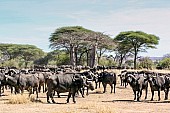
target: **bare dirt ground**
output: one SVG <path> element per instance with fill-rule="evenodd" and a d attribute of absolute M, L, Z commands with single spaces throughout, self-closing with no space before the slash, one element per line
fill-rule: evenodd
<path fill-rule="evenodd" d="M 0 97 L 0 113 L 162 113 L 164 112 L 169 113 L 170 111 L 170 99 L 165 101 L 164 100 L 164 93 L 162 90 L 161 95 L 161 101 L 157 101 L 157 92 L 155 92 L 154 101 L 150 101 L 151 97 L 151 93 L 149 89 L 148 94 L 148 98 L 144 101 L 145 91 L 143 91 L 142 97 L 140 102 L 137 102 L 133 100 L 134 96 L 132 90 L 130 86 L 127 86 L 127 89 L 122 86 L 120 86 L 119 79 L 118 77 L 118 80 L 116 88 L 116 93 L 111 94 L 110 91 L 110 86 L 107 87 L 107 91 L 104 95 L 102 92 L 103 92 L 103 88 L 97 89 L 93 91 L 90 91 L 90 94 L 84 98 L 80 96 L 76 97 L 76 102 L 78 103 L 74 104 L 71 97 L 70 102 L 71 103 L 66 104 L 66 98 L 67 98 L 66 94 L 61 94 L 61 98 L 57 98 L 57 96 L 55 96 L 55 100 L 58 104 L 48 104 L 46 101 L 46 94 L 44 93 L 40 93 L 39 98 L 41 102 L 32 102 L 24 104 L 6 104 L 9 100 L 10 95 L 9 90 L 5 91 L 4 96 Z M 27 94 L 26 90 L 24 95 L 28 95 L 28 92 Z"/>

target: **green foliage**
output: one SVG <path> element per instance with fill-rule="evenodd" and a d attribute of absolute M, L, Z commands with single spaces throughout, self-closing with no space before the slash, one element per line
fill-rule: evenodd
<path fill-rule="evenodd" d="M 102 57 L 99 62 L 99 65 L 110 66 L 116 66 L 117 65 L 115 61 L 112 60 L 114 59 Z"/>
<path fill-rule="evenodd" d="M 62 50 L 54 50 L 54 51 L 47 53 L 47 55 L 35 61 L 34 60 L 34 64 L 41 65 L 68 65 L 69 63 L 69 55 L 66 51 Z"/>
<path fill-rule="evenodd" d="M 170 69 L 170 58 L 164 58 L 163 61 L 162 59 L 158 65 L 165 69 Z"/>
<path fill-rule="evenodd" d="M 54 33 L 52 33 L 50 39 L 49 37 L 50 44 L 51 42 L 50 47 L 53 48 L 59 48 L 57 49 L 65 48 L 69 49 L 70 45 L 71 44 L 75 45 L 76 44 L 84 42 L 84 39 L 88 33 L 93 32 L 93 31 L 86 29 L 80 26 L 72 26 L 68 27 L 63 27 L 56 29 Z"/>
<path fill-rule="evenodd" d="M 128 47 L 129 52 L 131 52 L 134 56 L 134 67 L 136 70 L 136 64 L 137 56 L 139 52 L 146 52 L 146 49 L 151 48 L 156 48 L 155 46 L 157 45 L 159 41 L 159 37 L 158 37 L 154 35 L 145 33 L 141 31 L 129 31 L 125 32 L 122 32 L 114 38 L 115 41 L 122 46 L 122 44 L 124 48 L 125 46 L 125 51 Z"/>
<path fill-rule="evenodd" d="M 9 60 L 5 62 L 2 64 L 0 65 L 3 66 L 14 67 L 18 67 L 18 61 L 16 59 L 13 59 Z"/>
<path fill-rule="evenodd" d="M 44 52 L 40 49 L 33 45 L 29 45 L 15 44 L 0 44 L 0 51 L 6 51 L 10 57 L 10 59 L 8 61 L 4 62 L 4 66 L 14 66 L 15 64 L 15 67 L 19 67 L 23 66 L 23 62 L 25 66 L 25 67 L 33 65 L 33 61 L 37 59 L 39 59 L 39 58 L 44 56 Z"/>
<path fill-rule="evenodd" d="M 141 58 L 139 62 L 139 66 L 138 64 L 139 68 L 152 69 L 154 64 L 151 59 L 147 58 L 149 57 L 143 57 L 145 58 Z"/>
<path fill-rule="evenodd" d="M 125 62 L 125 66 L 126 64 L 127 66 L 132 68 L 134 64 L 133 65 L 133 60 L 128 60 Z"/>
<path fill-rule="evenodd" d="M 96 43 L 97 47 L 95 51 L 97 51 L 99 58 L 100 58 L 102 54 L 108 50 L 112 50 L 114 46 L 114 42 L 112 38 L 109 37 L 109 36 L 99 32 L 95 32 L 84 28 L 80 26 L 69 26 L 67 27 L 63 27 L 56 29 L 54 33 L 52 33 L 50 39 L 49 37 L 50 44 L 51 42 L 50 46 L 52 49 L 67 50 L 70 54 L 70 64 L 75 65 L 73 64 L 78 64 L 82 63 L 80 62 L 84 55 L 83 54 L 87 53 L 93 48 Z M 94 57 L 96 55 L 90 55 Z M 92 59 L 94 58 L 89 58 Z M 92 54 L 91 52 L 90 54 Z M 78 62 L 75 62 L 76 61 Z"/>

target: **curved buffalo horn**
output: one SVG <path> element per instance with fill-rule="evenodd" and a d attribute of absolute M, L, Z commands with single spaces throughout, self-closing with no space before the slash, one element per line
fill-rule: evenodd
<path fill-rule="evenodd" d="M 127 75 L 135 79 L 136 81 L 136 78 L 132 75 Z"/>
<path fill-rule="evenodd" d="M 89 85 L 87 85 L 87 84 L 83 82 L 83 84 L 85 87 L 89 87 Z"/>
<path fill-rule="evenodd" d="M 143 77 L 148 78 L 149 76 L 150 75 L 146 75 L 144 72 Z"/>

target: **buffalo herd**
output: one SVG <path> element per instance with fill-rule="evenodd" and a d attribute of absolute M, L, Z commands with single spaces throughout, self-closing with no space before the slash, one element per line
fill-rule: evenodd
<path fill-rule="evenodd" d="M 86 90 L 86 95 L 90 94 L 89 93 L 89 89 L 93 91 L 93 90 L 98 88 L 102 82 L 103 88 L 103 93 L 105 93 L 106 92 L 107 84 L 109 84 L 111 88 L 110 94 L 112 92 L 116 93 L 116 85 L 118 77 L 120 78 L 120 86 L 125 88 L 125 90 L 128 85 L 132 88 L 134 95 L 134 100 L 136 101 L 140 101 L 141 99 L 142 91 L 145 90 L 145 99 L 147 99 L 148 88 L 150 87 L 151 92 L 152 96 L 151 97 L 151 102 L 153 99 L 155 90 L 156 91 L 158 91 L 158 100 L 160 100 L 160 91 L 164 91 L 165 93 L 165 98 L 163 99 L 167 100 L 168 99 L 168 95 L 170 84 L 170 74 L 166 73 L 158 73 L 151 71 L 130 71 L 124 70 L 119 74 L 115 73 L 114 71 L 114 67 L 105 68 L 104 66 L 99 66 L 95 68 L 92 68 L 80 66 L 73 69 L 71 66 L 63 66 L 55 68 L 49 67 L 42 67 L 38 66 L 31 69 L 26 69 L 8 68 L 10 67 L 2 68 L 0 70 L 0 97 L 4 92 L 4 90 L 8 88 L 11 89 L 11 93 L 15 93 L 15 94 L 19 93 L 23 94 L 23 93 L 26 89 L 29 93 L 29 96 L 34 93 L 36 92 L 36 96 L 38 100 L 38 94 L 42 92 L 42 93 L 46 93 L 48 103 L 56 103 L 54 99 L 55 93 L 60 99 L 60 93 L 63 93 L 68 92 L 67 98 L 66 102 L 69 103 L 69 100 L 71 96 L 73 98 L 73 102 L 76 103 L 75 97 L 80 93 L 84 98 L 84 93 Z"/>

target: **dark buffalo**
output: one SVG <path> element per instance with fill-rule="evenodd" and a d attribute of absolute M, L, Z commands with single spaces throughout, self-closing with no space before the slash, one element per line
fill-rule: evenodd
<path fill-rule="evenodd" d="M 12 76 L 6 75 L 5 74 L 7 84 L 9 84 L 11 86 L 15 87 L 16 89 L 20 89 L 22 94 L 23 94 L 23 93 L 25 89 L 29 91 L 29 96 L 33 93 L 32 90 L 33 87 L 34 91 L 36 91 L 37 97 L 38 99 L 38 93 L 39 81 L 38 77 L 34 74 L 25 74 L 27 75 L 23 74 L 17 74 Z"/>
<path fill-rule="evenodd" d="M 147 75 L 147 80 L 149 81 L 152 94 L 151 101 L 153 100 L 154 95 L 154 91 L 158 91 L 158 100 L 160 100 L 160 91 L 164 90 L 165 91 L 165 99 L 167 99 L 166 91 L 165 90 L 166 90 L 165 87 L 166 89 L 165 85 L 166 81 L 165 80 L 165 76 L 161 76 L 160 74 L 156 73 L 151 73 Z"/>
<path fill-rule="evenodd" d="M 125 81 L 126 76 L 125 78 L 127 71 L 128 70 L 124 70 L 122 71 L 121 72 L 118 76 L 120 77 L 120 82 L 121 82 L 120 84 L 121 86 L 125 86 L 126 88 L 127 84 Z"/>
<path fill-rule="evenodd" d="M 54 104 L 55 102 L 53 98 L 53 94 L 55 90 L 58 94 L 59 93 L 69 92 L 67 100 L 67 103 L 69 103 L 69 100 L 72 95 L 73 99 L 73 102 L 76 103 L 75 98 L 75 94 L 79 89 L 83 87 L 83 85 L 87 86 L 83 78 L 78 74 L 59 74 L 51 76 L 50 76 L 47 82 L 47 102 L 50 103 L 49 98 L 49 96 Z"/>
<path fill-rule="evenodd" d="M 103 94 L 104 93 L 106 92 L 106 87 L 108 83 L 111 87 L 111 94 L 113 89 L 113 83 L 114 85 L 114 92 L 115 94 L 116 80 L 116 74 L 114 73 L 110 73 L 106 71 L 99 73 L 98 80 L 100 83 L 101 81 L 104 88 Z"/>
<path fill-rule="evenodd" d="M 0 97 L 2 93 L 1 88 L 2 90 L 2 88 L 6 83 L 5 75 L 1 73 L 0 74 Z"/>
<path fill-rule="evenodd" d="M 129 74 L 129 72 L 126 76 L 125 81 L 131 85 L 129 86 L 131 86 L 134 93 L 134 100 L 136 100 L 136 94 L 137 96 L 137 101 L 139 101 L 142 94 L 142 90 L 145 90 L 146 95 L 145 96 L 145 100 L 147 97 L 148 85 L 148 81 L 146 81 L 146 79 L 144 75 L 142 74 Z"/>
<path fill-rule="evenodd" d="M 87 86 L 84 86 L 79 90 L 83 98 L 84 98 L 84 92 L 85 92 L 85 88 L 87 92 L 86 93 L 86 95 L 89 95 L 88 91 L 89 91 L 89 89 L 93 91 L 94 90 L 94 87 L 92 81 L 86 81 Z M 87 87 L 88 86 L 88 87 Z"/>

